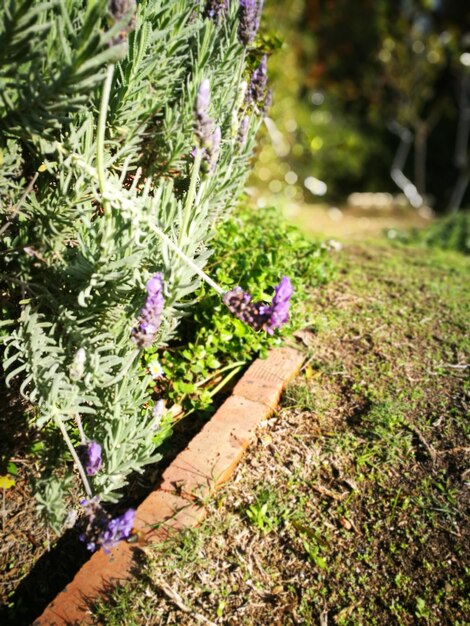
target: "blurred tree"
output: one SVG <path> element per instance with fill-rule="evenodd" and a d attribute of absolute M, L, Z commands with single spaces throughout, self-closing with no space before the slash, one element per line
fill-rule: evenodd
<path fill-rule="evenodd" d="M 428 172 L 433 182 L 429 187 L 441 207 L 457 173 L 448 166 L 452 159 L 448 141 L 443 135 L 455 132 L 458 117 L 457 94 L 464 91 L 465 69 L 462 60 L 470 28 L 470 3 L 453 0 L 357 0 L 352 8 L 347 0 L 306 0 L 303 21 L 316 40 L 314 48 L 303 50 L 304 62 L 309 69 L 304 81 L 305 97 L 319 90 L 340 102 L 345 115 L 354 116 L 359 127 L 370 124 L 376 137 L 383 137 L 383 128 L 388 127 L 400 136 L 400 143 L 392 168 L 392 178 L 407 194 L 413 204 L 419 205 L 427 189 L 426 180 Z M 413 184 L 403 171 L 412 141 L 414 145 L 414 159 Z M 427 148 L 431 132 L 444 144 L 434 148 L 432 158 L 428 158 Z M 462 162 L 462 141 L 460 137 L 458 165 Z"/>
<path fill-rule="evenodd" d="M 328 57 L 337 64 L 337 79 L 328 81 L 327 90 L 317 79 L 323 63 L 317 62 L 318 38 L 305 24 L 305 18 L 309 13 L 306 7 L 306 0 L 293 0 L 290 4 L 269 2 L 266 6 L 265 32 L 272 33 L 265 41 L 268 48 L 272 38 L 283 43 L 269 61 L 269 72 L 274 88 L 274 104 L 266 122 L 267 132 L 265 140 L 261 142 L 259 157 L 255 166 L 255 181 L 270 196 L 275 196 L 277 202 L 285 199 L 289 203 L 322 198 L 326 193 L 329 200 L 338 201 L 349 193 L 367 185 L 371 190 L 382 190 L 385 180 L 389 187 L 387 165 L 393 156 L 380 133 L 386 133 L 373 125 L 366 115 L 368 100 L 365 96 L 359 103 L 360 92 L 355 89 L 356 80 L 349 81 L 350 96 L 346 98 L 341 88 L 347 75 L 336 52 Z M 362 45 L 364 58 L 369 54 L 372 67 L 368 75 L 376 75 L 381 63 Z M 361 28 L 361 14 L 359 14 L 356 27 L 358 43 L 362 41 Z M 341 37 L 331 43 L 332 51 L 340 43 Z M 348 64 L 352 55 L 345 50 Z M 351 65 L 359 70 L 360 65 L 355 62 Z M 370 87 L 370 97 L 377 91 Z M 376 37 L 377 50 L 381 39 Z M 330 30 L 334 33 L 334 19 Z"/>

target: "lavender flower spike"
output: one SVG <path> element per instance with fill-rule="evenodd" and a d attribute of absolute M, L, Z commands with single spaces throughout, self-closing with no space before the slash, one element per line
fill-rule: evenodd
<path fill-rule="evenodd" d="M 244 291 L 241 287 L 238 286 L 233 289 L 225 293 L 223 297 L 223 301 L 233 315 L 256 330 L 260 330 L 264 321 L 259 317 L 259 308 L 256 304 L 252 302 L 252 295 Z"/>
<path fill-rule="evenodd" d="M 102 448 L 100 444 L 94 441 L 90 441 L 79 446 L 78 453 L 80 459 L 88 476 L 93 476 L 100 470 L 102 463 L 101 452 L 102 454 Z"/>
<path fill-rule="evenodd" d="M 203 159 L 202 166 L 202 171 L 206 173 L 214 171 L 218 157 L 221 140 L 221 132 L 220 127 L 215 125 L 214 121 L 208 114 L 208 110 L 210 102 L 210 84 L 208 79 L 204 79 L 201 83 L 197 94 L 194 115 L 194 131 L 199 143 L 199 147 L 202 152 Z"/>
<path fill-rule="evenodd" d="M 207 78 L 202 80 L 197 93 L 196 102 L 196 115 L 203 115 L 207 114 L 208 108 L 210 104 L 210 96 L 211 98 L 210 89 L 210 82 Z"/>
<path fill-rule="evenodd" d="M 83 531 L 80 536 L 80 540 L 87 543 L 87 549 L 93 552 L 101 546 L 107 554 L 120 540 L 128 538 L 131 532 L 135 516 L 135 510 L 129 509 L 122 515 L 112 519 L 101 506 L 97 497 L 87 501 L 85 500 L 80 503 L 85 508 L 86 520 L 83 526 Z"/>
<path fill-rule="evenodd" d="M 263 326 L 268 334 L 273 334 L 275 328 L 279 328 L 289 321 L 289 317 L 290 299 L 293 293 L 293 287 L 288 277 L 284 276 L 277 287 L 275 287 L 275 294 L 273 297 L 271 305 L 260 308 L 260 313 L 268 316 Z"/>
<path fill-rule="evenodd" d="M 269 110 L 272 105 L 273 95 L 272 89 L 268 89 L 262 106 L 261 109 L 261 113 L 265 118 L 268 114 Z"/>
<path fill-rule="evenodd" d="M 163 289 L 163 279 L 161 273 L 157 273 L 148 281 L 146 286 L 148 295 L 144 306 L 140 312 L 137 325 L 132 331 L 132 338 L 139 348 L 144 348 L 148 347 L 153 343 L 156 334 L 161 323 L 161 318 L 164 306 Z"/>
<path fill-rule="evenodd" d="M 117 544 L 120 540 L 127 538 L 131 533 L 135 516 L 135 509 L 128 509 L 124 514 L 110 520 L 100 537 L 101 544 L 105 551 Z"/>
<path fill-rule="evenodd" d="M 210 146 L 211 142 L 211 137 L 214 131 L 214 123 L 208 114 L 208 110 L 210 103 L 210 84 L 208 79 L 204 79 L 201 83 L 197 93 L 194 114 L 194 131 L 199 143 L 200 147 L 203 148 Z"/>
<path fill-rule="evenodd" d="M 237 287 L 230 291 L 225 293 L 223 297 L 223 301 L 232 313 L 242 321 L 256 330 L 264 330 L 269 334 L 273 334 L 275 329 L 279 328 L 287 322 L 289 318 L 290 299 L 293 293 L 293 289 L 290 281 L 288 277 L 284 276 L 279 284 L 275 289 L 275 294 L 270 305 L 265 304 L 261 302 L 252 302 L 252 298 L 250 294 Z"/>
<path fill-rule="evenodd" d="M 203 18 L 209 18 L 219 26 L 221 22 L 226 15 L 228 11 L 229 7 L 229 0 L 207 0 L 203 12 Z"/>
<path fill-rule="evenodd" d="M 210 172 L 214 171 L 218 158 L 220 149 L 221 139 L 221 130 L 219 126 L 217 126 L 211 136 L 210 141 L 204 156 L 207 163 L 209 167 Z"/>
<path fill-rule="evenodd" d="M 127 23 L 123 24 L 123 27 L 119 33 L 112 38 L 111 45 L 118 45 L 126 41 L 128 33 L 132 32 L 135 28 L 136 20 L 136 13 L 137 5 L 136 0 L 109 0 L 108 5 L 108 10 L 113 22 L 118 22 L 127 18 Z"/>
<path fill-rule="evenodd" d="M 256 70 L 252 74 L 247 93 L 247 104 L 254 103 L 258 104 L 264 101 L 267 84 L 267 55 L 263 55 L 260 63 Z"/>
<path fill-rule="evenodd" d="M 260 20 L 263 4 L 263 0 L 240 0 L 238 35 L 241 42 L 246 46 L 252 43 L 255 37 L 259 27 Z"/>

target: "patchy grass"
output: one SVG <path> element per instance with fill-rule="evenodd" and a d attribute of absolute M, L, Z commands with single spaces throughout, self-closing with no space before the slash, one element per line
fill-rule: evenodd
<path fill-rule="evenodd" d="M 312 292 L 312 325 L 298 336 L 310 355 L 302 374 L 288 390 L 278 413 L 260 430 L 258 445 L 250 451 L 233 480 L 211 503 L 208 519 L 202 526 L 147 549 L 148 560 L 142 579 L 123 588 L 95 609 L 96 624 L 263 624 L 414 625 L 470 624 L 468 494 L 470 444 L 468 416 L 470 386 L 468 376 L 470 300 L 466 283 L 470 262 L 463 257 L 442 252 L 371 246 L 346 248 L 338 257 L 339 272 L 332 285 Z"/>

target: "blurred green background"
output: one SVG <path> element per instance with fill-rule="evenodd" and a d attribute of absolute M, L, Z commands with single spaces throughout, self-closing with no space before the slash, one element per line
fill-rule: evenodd
<path fill-rule="evenodd" d="M 254 201 L 259 206 L 275 204 L 302 220 L 309 206 L 323 206 L 326 219 L 338 227 L 348 212 L 366 220 L 378 215 L 400 216 L 406 214 L 411 226 L 425 225 L 431 216 L 452 213 L 470 204 L 468 153 L 468 139 L 470 120 L 470 2 L 464 0 L 294 0 L 289 3 L 266 0 L 261 48 L 270 55 L 268 73 L 274 88 L 273 105 L 268 115 L 251 182 Z M 322 216 L 317 214 L 317 230 L 322 231 Z"/>

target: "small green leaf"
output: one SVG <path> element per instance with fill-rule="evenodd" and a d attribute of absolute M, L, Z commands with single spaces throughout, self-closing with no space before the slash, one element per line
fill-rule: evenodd
<path fill-rule="evenodd" d="M 12 462 L 9 462 L 7 465 L 7 472 L 12 475 L 15 476 L 17 476 L 18 472 L 16 464 Z"/>

